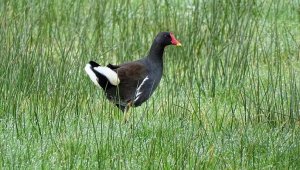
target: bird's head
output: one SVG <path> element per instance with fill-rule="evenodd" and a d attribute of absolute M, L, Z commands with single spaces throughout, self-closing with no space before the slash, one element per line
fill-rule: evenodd
<path fill-rule="evenodd" d="M 169 32 L 161 32 L 156 36 L 155 41 L 164 46 L 173 45 L 178 46 L 182 46 L 180 42 L 176 39 L 173 33 Z"/>

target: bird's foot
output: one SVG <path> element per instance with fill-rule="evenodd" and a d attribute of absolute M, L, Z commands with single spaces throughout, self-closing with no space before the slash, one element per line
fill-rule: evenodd
<path fill-rule="evenodd" d="M 132 106 L 132 102 L 129 102 L 126 107 L 125 110 L 123 122 L 124 123 L 126 124 L 127 123 L 130 116 L 130 107 Z"/>

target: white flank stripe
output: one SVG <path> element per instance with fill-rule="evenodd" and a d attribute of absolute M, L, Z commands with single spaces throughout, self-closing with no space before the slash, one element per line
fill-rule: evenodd
<path fill-rule="evenodd" d="M 105 67 L 97 66 L 99 67 L 95 67 L 94 70 L 105 76 L 109 81 L 111 84 L 117 86 L 120 82 L 120 81 L 116 72 L 111 69 L 107 67 Z"/>
<path fill-rule="evenodd" d="M 149 79 L 147 75 L 139 86 L 136 91 L 136 96 L 134 97 L 136 97 L 134 101 L 135 103 L 137 101 L 142 93 L 140 90 L 141 90 L 141 88 L 148 79 Z"/>
<path fill-rule="evenodd" d="M 96 86 L 100 87 L 100 86 L 97 80 L 98 80 L 98 79 L 94 72 L 92 71 L 91 66 L 92 65 L 88 64 L 85 66 L 85 70 L 88 75 L 93 82 Z"/>

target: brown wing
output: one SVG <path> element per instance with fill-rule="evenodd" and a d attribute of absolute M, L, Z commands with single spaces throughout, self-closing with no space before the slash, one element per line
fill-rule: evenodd
<path fill-rule="evenodd" d="M 119 89 L 121 99 L 122 99 L 128 102 L 131 100 L 133 100 L 135 96 L 136 90 L 138 86 L 144 79 L 147 76 L 148 72 L 147 68 L 144 64 L 137 62 L 131 62 L 133 63 L 128 63 L 121 65 L 116 69 L 115 70 L 117 73 L 120 80 Z"/>

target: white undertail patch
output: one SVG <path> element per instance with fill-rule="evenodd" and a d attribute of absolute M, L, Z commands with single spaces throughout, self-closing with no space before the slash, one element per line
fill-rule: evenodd
<path fill-rule="evenodd" d="M 149 78 L 148 77 L 147 75 L 139 86 L 136 91 L 135 99 L 134 102 L 136 102 L 139 98 L 142 93 L 141 90 L 141 88 Z"/>
<path fill-rule="evenodd" d="M 98 82 L 98 78 L 97 77 L 91 68 L 91 66 L 92 65 L 88 64 L 85 66 L 85 70 L 88 75 L 93 82 L 96 86 L 100 87 L 99 83 Z"/>
<path fill-rule="evenodd" d="M 119 78 L 116 72 L 111 69 L 107 67 L 97 66 L 99 67 L 95 67 L 94 70 L 105 76 L 111 84 L 117 86 L 120 82 Z"/>

